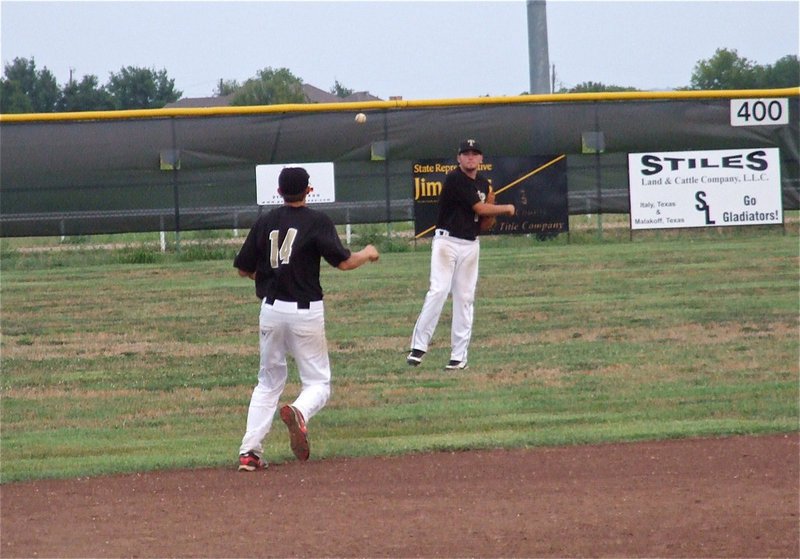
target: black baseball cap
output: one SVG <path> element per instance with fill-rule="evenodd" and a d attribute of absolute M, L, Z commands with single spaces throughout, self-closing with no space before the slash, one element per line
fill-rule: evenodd
<path fill-rule="evenodd" d="M 458 154 L 468 151 L 474 151 L 478 153 L 482 154 L 482 149 L 480 145 L 476 140 L 472 139 L 467 139 L 460 142 Z"/>
<path fill-rule="evenodd" d="M 278 179 L 278 185 L 281 194 L 290 196 L 304 193 L 309 184 L 309 175 L 305 169 L 301 167 L 286 167 L 281 170 Z"/>

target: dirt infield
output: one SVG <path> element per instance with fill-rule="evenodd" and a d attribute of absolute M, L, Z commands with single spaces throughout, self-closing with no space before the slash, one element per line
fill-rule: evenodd
<path fill-rule="evenodd" d="M 636 557 L 799 557 L 800 542 L 800 435 L 683 440 L 523 450 L 444 453 L 365 459 L 332 459 L 270 466 L 265 472 L 241 473 L 232 468 L 158 472 L 97 478 L 2 485 L 0 549 L 2 557 Z"/>

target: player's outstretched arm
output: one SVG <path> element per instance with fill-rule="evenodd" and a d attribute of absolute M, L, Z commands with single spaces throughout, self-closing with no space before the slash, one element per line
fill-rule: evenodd
<path fill-rule="evenodd" d="M 491 204 L 484 202 L 478 202 L 472 206 L 473 211 L 479 216 L 490 216 L 507 215 L 511 216 L 515 215 L 515 206 L 512 204 Z"/>
<path fill-rule="evenodd" d="M 350 257 L 346 260 L 341 262 L 338 266 L 338 269 L 345 271 L 355 269 L 368 262 L 373 262 L 379 260 L 379 254 L 376 248 L 372 245 L 367 245 L 361 250 L 356 252 L 352 252 Z"/>

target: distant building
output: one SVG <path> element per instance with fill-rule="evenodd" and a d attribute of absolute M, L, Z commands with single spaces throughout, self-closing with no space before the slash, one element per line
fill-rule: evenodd
<path fill-rule="evenodd" d="M 306 98 L 309 103 L 327 103 L 350 102 L 381 101 L 379 97 L 374 96 L 365 91 L 361 92 L 356 92 L 344 98 L 339 97 L 309 84 L 303 84 L 302 89 Z M 201 108 L 231 106 L 230 105 L 234 95 L 231 94 L 223 96 L 188 98 L 182 98 L 172 103 L 168 103 L 164 108 Z"/>

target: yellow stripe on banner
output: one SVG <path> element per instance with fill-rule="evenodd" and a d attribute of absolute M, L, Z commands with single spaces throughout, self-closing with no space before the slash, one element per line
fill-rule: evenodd
<path fill-rule="evenodd" d="M 424 236 L 432 231 L 436 228 L 436 224 L 423 231 L 415 236 L 415 239 L 417 239 Z"/>
<path fill-rule="evenodd" d="M 495 196 L 506 190 L 518 184 L 528 178 L 536 174 L 550 166 L 565 158 L 566 154 L 563 154 L 534 170 L 503 187 L 498 190 L 495 190 Z"/>

